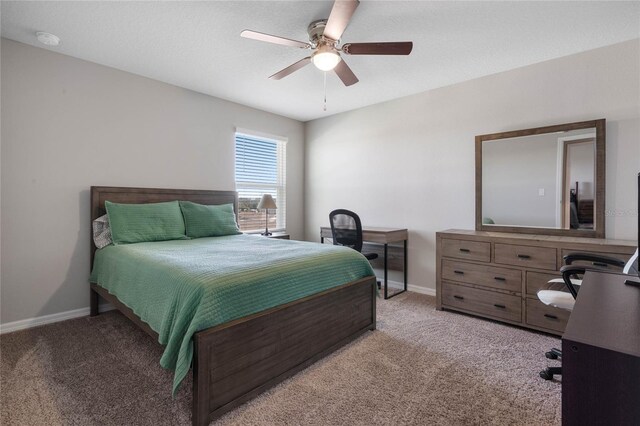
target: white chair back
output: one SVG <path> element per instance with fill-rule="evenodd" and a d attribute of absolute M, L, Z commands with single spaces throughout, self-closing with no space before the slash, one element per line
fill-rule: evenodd
<path fill-rule="evenodd" d="M 634 254 L 631 258 L 626 264 L 623 270 L 623 273 L 630 275 L 638 275 L 639 269 L 638 261 L 639 257 L 639 249 L 637 249 Z"/>

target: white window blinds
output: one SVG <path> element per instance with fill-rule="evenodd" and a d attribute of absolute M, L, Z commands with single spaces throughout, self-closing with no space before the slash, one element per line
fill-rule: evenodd
<path fill-rule="evenodd" d="M 269 230 L 282 231 L 286 229 L 286 178 L 285 174 L 286 166 L 286 142 L 242 133 L 235 133 L 235 173 L 236 189 L 239 195 L 239 226 L 242 231 L 253 231 L 264 230 L 266 223 L 265 211 L 256 209 L 263 194 L 271 194 L 277 205 L 277 211 L 269 210 Z"/>

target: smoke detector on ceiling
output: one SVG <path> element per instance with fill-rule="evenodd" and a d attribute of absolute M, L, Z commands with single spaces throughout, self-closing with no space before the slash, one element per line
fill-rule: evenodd
<path fill-rule="evenodd" d="M 35 33 L 38 41 L 48 46 L 58 46 L 60 42 L 60 38 L 50 33 L 40 31 Z"/>

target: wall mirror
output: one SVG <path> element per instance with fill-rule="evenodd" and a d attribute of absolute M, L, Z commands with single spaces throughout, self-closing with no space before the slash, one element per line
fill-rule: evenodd
<path fill-rule="evenodd" d="M 476 230 L 604 238 L 605 170 L 605 119 L 476 136 Z"/>

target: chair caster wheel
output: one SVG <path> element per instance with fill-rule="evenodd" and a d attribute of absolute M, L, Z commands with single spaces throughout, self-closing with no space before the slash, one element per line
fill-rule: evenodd
<path fill-rule="evenodd" d="M 545 353 L 545 357 L 549 359 L 554 359 L 552 360 L 558 359 L 558 355 L 555 353 L 550 351 Z"/>
<path fill-rule="evenodd" d="M 543 380 L 548 380 L 548 381 L 553 379 L 553 375 L 548 373 L 546 370 L 541 370 L 539 374 L 541 378 L 545 379 Z"/>

